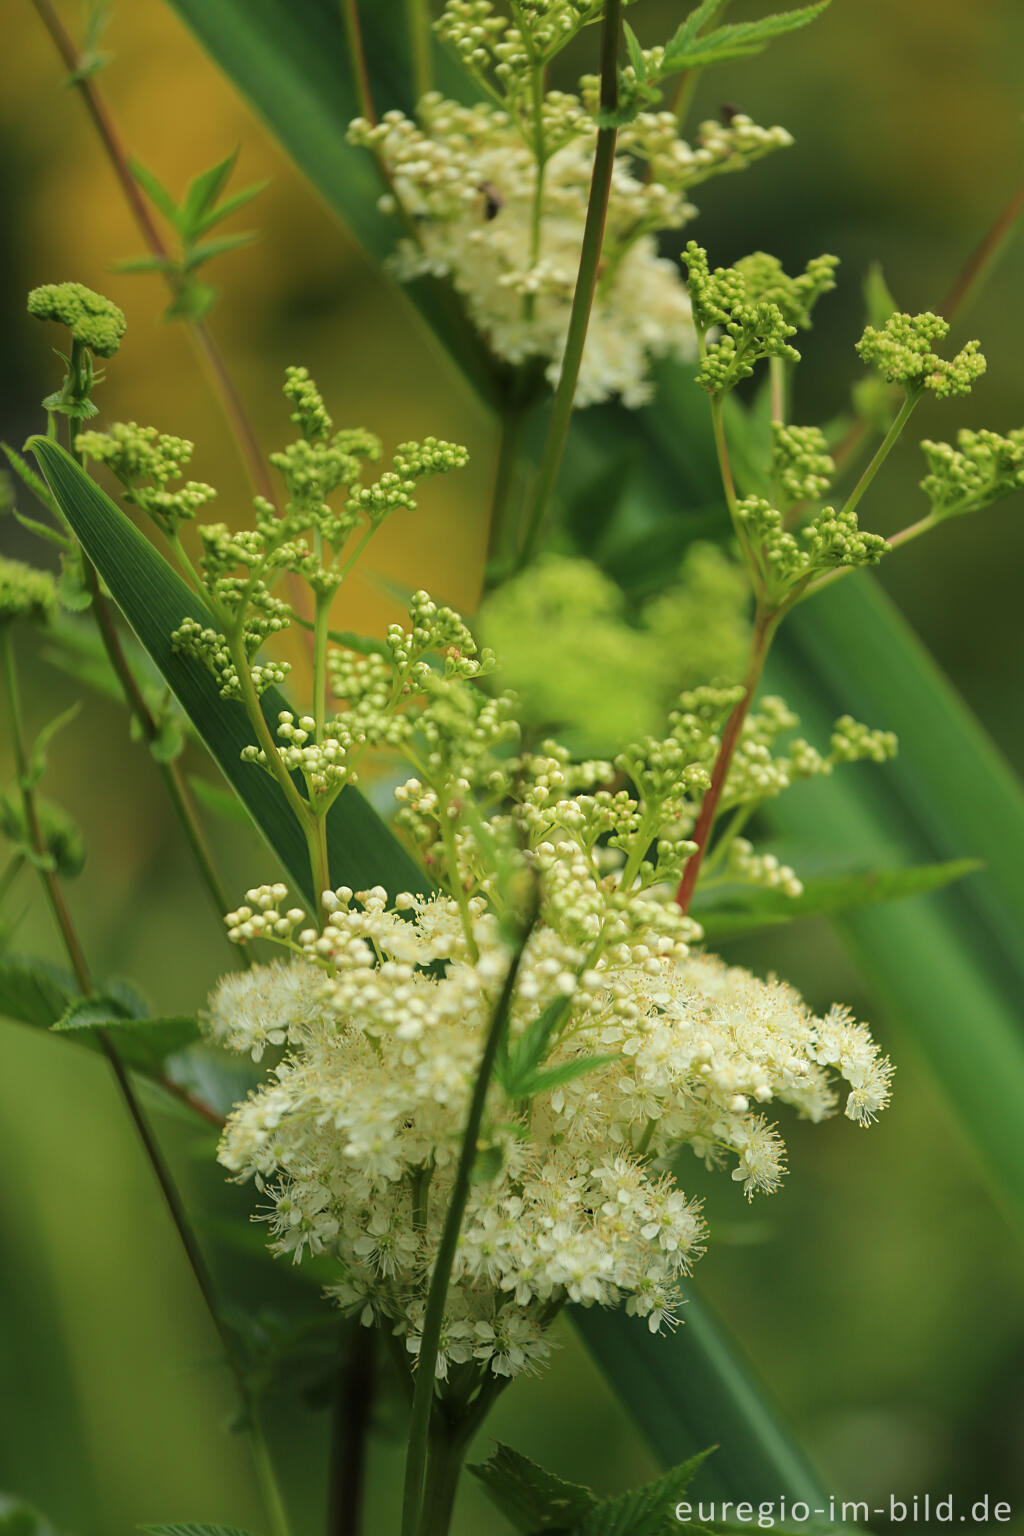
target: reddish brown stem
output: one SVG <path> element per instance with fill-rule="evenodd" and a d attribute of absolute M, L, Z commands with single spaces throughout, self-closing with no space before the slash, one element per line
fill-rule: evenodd
<path fill-rule="evenodd" d="M 172 262 L 171 254 L 154 220 L 143 195 L 131 172 L 127 156 L 110 111 L 93 78 L 81 74 L 82 59 L 50 0 L 31 0 L 70 74 L 103 144 L 113 170 L 143 239 L 151 254 L 165 262 Z M 212 380 L 248 475 L 256 493 L 273 502 L 273 487 L 255 435 L 224 361 L 209 330 L 201 320 L 189 321 L 189 331 Z M 163 273 L 172 291 L 177 290 L 173 272 Z"/>
<path fill-rule="evenodd" d="M 684 914 L 688 911 L 704 857 L 706 853 L 718 807 L 733 757 L 762 674 L 767 653 L 780 616 L 779 612 L 759 612 L 756 619 L 743 695 L 730 714 L 724 728 L 712 772 L 710 785 L 704 796 L 692 838 L 697 846 L 686 862 L 675 900 Z"/>

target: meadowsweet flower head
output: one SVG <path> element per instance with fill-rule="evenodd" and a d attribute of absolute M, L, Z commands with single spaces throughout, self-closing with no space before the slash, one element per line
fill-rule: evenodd
<path fill-rule="evenodd" d="M 27 620 L 42 624 L 48 623 L 55 613 L 57 605 L 56 583 L 48 572 L 5 557 L 0 557 L 0 625 L 19 620 Z"/>
<path fill-rule="evenodd" d="M 73 340 L 97 356 L 108 359 L 116 353 L 126 329 L 124 313 L 110 300 L 77 282 L 40 285 L 29 293 L 27 304 L 29 314 L 38 319 L 56 321 L 70 330 Z"/>

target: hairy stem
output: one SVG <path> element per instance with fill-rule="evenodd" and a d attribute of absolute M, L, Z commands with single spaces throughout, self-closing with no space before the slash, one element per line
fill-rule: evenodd
<path fill-rule="evenodd" d="M 99 135 L 113 170 L 143 239 L 151 254 L 166 262 L 171 262 L 171 254 L 158 229 L 143 195 L 131 172 L 126 152 L 107 104 L 94 78 L 81 72 L 81 59 L 51 0 L 30 0 L 73 78 L 75 86 Z M 269 500 L 274 501 L 272 484 L 254 432 L 225 362 L 206 324 L 201 320 L 190 320 L 187 327 L 216 393 L 240 457 L 254 490 Z M 173 294 L 177 287 L 173 270 L 163 274 Z"/>
<path fill-rule="evenodd" d="M 578 275 L 571 310 L 563 360 L 546 439 L 527 518 L 526 530 L 519 557 L 520 568 L 530 563 L 535 555 L 548 507 L 558 476 L 568 437 L 576 391 L 597 280 L 615 157 L 617 130 L 614 126 L 601 126 L 598 132 Z M 602 29 L 600 102 L 603 113 L 614 113 L 618 102 L 618 57 L 622 32 L 621 0 L 606 0 Z"/>
<path fill-rule="evenodd" d="M 487 1034 L 463 1133 L 450 1200 L 429 1285 L 416 1371 L 404 1490 L 401 1536 L 413 1536 L 430 1531 L 429 1512 L 424 1503 L 424 1490 L 434 1397 L 436 1365 L 451 1273 L 475 1164 L 487 1093 L 502 1040 L 507 1029 L 510 1009 L 521 959 L 533 924 L 532 919 L 511 962 Z"/>
<path fill-rule="evenodd" d="M 730 714 L 723 731 L 717 755 L 712 770 L 710 786 L 704 795 L 692 839 L 697 845 L 695 852 L 687 859 L 676 895 L 677 903 L 684 914 L 688 911 L 710 838 L 718 806 L 733 757 L 762 674 L 770 645 L 781 616 L 778 611 L 769 611 L 759 608 L 754 627 L 743 695 Z"/>

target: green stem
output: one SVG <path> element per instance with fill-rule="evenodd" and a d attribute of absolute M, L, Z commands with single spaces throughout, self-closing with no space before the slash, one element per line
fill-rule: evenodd
<path fill-rule="evenodd" d="M 844 505 L 842 511 L 846 512 L 855 510 L 900 436 L 920 398 L 919 394 L 907 394 L 885 437 L 873 456 Z"/>
<path fill-rule="evenodd" d="M 405 0 L 407 24 L 412 60 L 413 78 L 417 102 L 432 89 L 431 38 L 431 19 L 427 0 Z"/>
<path fill-rule="evenodd" d="M 526 531 L 518 562 L 520 568 L 530 563 L 535 555 L 550 500 L 556 484 L 569 433 L 577 385 L 596 286 L 615 156 L 617 128 L 603 125 L 598 132 L 578 275 L 571 309 L 564 356 L 547 435 L 528 515 Z M 600 104 L 603 112 L 614 113 L 618 102 L 618 57 L 621 35 L 621 0 L 606 0 L 602 30 Z"/>
<path fill-rule="evenodd" d="M 511 552 L 509 534 L 515 524 L 517 469 L 525 419 L 529 408 L 525 405 L 511 405 L 502 413 L 499 447 L 491 505 L 485 575 L 485 587 L 489 590 L 503 579 Z"/>
<path fill-rule="evenodd" d="M 372 90 L 359 17 L 357 0 L 342 0 L 341 8 L 346 40 L 352 68 L 352 78 L 361 115 L 373 126 L 378 120 L 373 100 Z M 410 0 L 410 5 L 416 1 Z"/>
<path fill-rule="evenodd" d="M 313 657 L 314 717 L 316 724 L 316 742 L 322 744 L 326 717 L 327 687 L 327 654 L 331 605 L 331 596 L 317 592 L 315 599 Z"/>
<path fill-rule="evenodd" d="M 731 712 L 725 726 L 712 771 L 710 786 L 704 795 L 692 839 L 697 845 L 695 852 L 687 859 L 676 895 L 677 903 L 684 914 L 688 911 L 710 838 L 718 806 L 732 760 L 763 671 L 768 652 L 781 616 L 780 611 L 768 611 L 759 606 L 756 618 L 742 697 Z"/>
<path fill-rule="evenodd" d="M 401 1536 L 416 1536 L 427 1528 L 420 1523 L 426 1518 L 424 1491 L 434 1394 L 436 1365 L 451 1273 L 470 1187 L 489 1085 L 502 1039 L 507 1028 L 512 998 L 525 945 L 535 920 L 535 915 L 527 926 L 518 949 L 510 964 L 485 1042 L 464 1130 L 452 1190 L 428 1291 L 416 1371 L 405 1478 Z"/>

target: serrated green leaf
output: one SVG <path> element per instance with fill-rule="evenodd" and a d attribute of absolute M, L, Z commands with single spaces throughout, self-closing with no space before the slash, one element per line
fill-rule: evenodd
<path fill-rule="evenodd" d="M 138 1526 L 139 1530 L 145 1532 L 149 1536 L 252 1536 L 252 1533 L 236 1528 L 210 1524 L 189 1522 L 181 1524 Z"/>
<path fill-rule="evenodd" d="M 628 22 L 623 22 L 623 28 L 626 45 L 627 54 L 638 80 L 642 83 L 646 82 L 647 76 L 647 70 L 642 47 L 634 31 Z"/>
<path fill-rule="evenodd" d="M 616 1498 L 604 1500 L 577 1524 L 572 1536 L 663 1536 L 667 1528 L 674 1524 L 674 1509 L 702 1464 L 712 1452 L 706 1449 L 665 1473 L 662 1477 Z"/>
<path fill-rule="evenodd" d="M 703 0 L 700 4 L 686 17 L 666 46 L 666 53 L 674 49 L 678 51 L 684 48 L 697 37 L 704 26 L 714 19 L 726 0 Z"/>
<path fill-rule="evenodd" d="M 132 629 L 171 689 L 235 793 L 300 892 L 310 901 L 315 901 L 305 841 L 278 785 L 264 772 L 240 761 L 241 750 L 251 742 L 251 729 L 241 704 L 221 698 L 211 675 L 197 662 L 174 652 L 170 636 L 187 614 L 205 626 L 213 623 L 211 614 L 144 536 L 66 452 L 46 438 L 34 438 L 30 443 L 57 501 Z M 348 788 L 337 799 L 327 818 L 327 836 L 332 882 L 362 889 L 378 883 L 393 891 L 428 892 L 430 883 L 356 789 Z M 287 705 L 279 689 L 266 692 L 262 708 L 272 722 Z"/>
<path fill-rule="evenodd" d="M 94 1050 L 102 1051 L 100 1034 L 105 1034 L 125 1066 L 159 1079 L 167 1059 L 186 1049 L 201 1037 L 196 1018 L 183 1016 L 152 1018 L 127 1017 L 117 998 L 100 996 L 76 1000 L 50 1028 L 53 1032 Z"/>
<path fill-rule="evenodd" d="M 179 228 L 180 213 L 174 198 L 157 176 L 136 159 L 132 158 L 129 162 L 129 168 L 134 178 L 150 200 L 176 230 Z"/>
<path fill-rule="evenodd" d="M 734 892 L 721 898 L 694 899 L 692 914 L 701 923 L 708 941 L 715 944 L 768 927 L 812 916 L 840 916 L 872 906 L 920 896 L 936 891 L 985 867 L 976 859 L 962 859 L 937 864 L 872 869 L 807 879 L 801 896 L 789 897 L 776 890 L 750 889 Z"/>
<path fill-rule="evenodd" d="M 193 238 L 197 238 L 249 203 L 269 186 L 269 181 L 264 179 L 238 191 L 222 201 L 195 222 L 192 229 Z"/>
<path fill-rule="evenodd" d="M 238 146 L 234 151 L 222 161 L 198 176 L 191 183 L 182 202 L 180 231 L 186 242 L 194 237 L 196 220 L 212 211 L 221 192 L 226 185 L 237 161 L 239 150 Z"/>
<path fill-rule="evenodd" d="M 816 3 L 749 22 L 727 24 L 701 36 L 682 36 L 678 32 L 666 48 L 661 74 L 668 74 L 691 68 L 701 68 L 759 54 L 773 39 L 808 25 L 823 12 L 831 0 L 816 0 Z"/>
<path fill-rule="evenodd" d="M 247 231 L 200 242 L 190 246 L 183 262 L 183 270 L 189 273 L 211 259 L 236 249 L 250 245 L 260 238 L 257 232 Z"/>
<path fill-rule="evenodd" d="M 48 1029 L 64 1015 L 79 990 L 69 972 L 44 961 L 26 957 L 8 955 L 0 956 L 0 1016 L 35 1027 Z"/>
<path fill-rule="evenodd" d="M 605 1053 L 579 1056 L 558 1066 L 527 1073 L 513 1079 L 505 1090 L 511 1098 L 530 1098 L 541 1092 L 548 1092 L 617 1059 L 617 1053 Z"/>
<path fill-rule="evenodd" d="M 500 1513 L 524 1536 L 536 1536 L 543 1532 L 559 1532 L 568 1530 L 598 1505 L 597 1497 L 589 1488 L 568 1482 L 541 1467 L 513 1449 L 499 1442 L 486 1462 L 467 1467 L 483 1486 Z"/>

